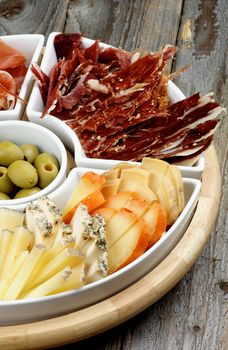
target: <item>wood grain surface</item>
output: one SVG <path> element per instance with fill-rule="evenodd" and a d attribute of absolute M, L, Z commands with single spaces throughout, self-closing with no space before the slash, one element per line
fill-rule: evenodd
<path fill-rule="evenodd" d="M 199 91 L 203 93 L 214 91 L 217 100 L 226 107 L 228 103 L 227 64 L 227 30 L 228 7 L 226 0 L 127 0 L 118 1 L 100 0 L 58 1 L 52 0 L 46 1 L 0 0 L 0 35 L 23 33 L 42 33 L 46 35 L 53 31 L 80 31 L 87 37 L 100 39 L 113 45 L 133 50 L 139 47 L 145 50 L 155 50 L 167 43 L 178 45 L 179 49 L 172 66 L 173 70 L 188 64 L 190 68 L 175 81 L 186 95 Z M 222 198 L 218 220 L 206 247 L 195 265 L 182 281 L 160 300 L 145 311 L 121 325 L 98 336 L 83 341 L 77 344 L 77 349 L 110 350 L 132 349 L 183 350 L 224 350 L 228 348 L 228 223 L 228 119 L 226 116 L 222 121 L 216 136 L 216 147 L 219 157 L 222 180 Z M 67 345 L 63 349 L 69 349 L 73 345 Z"/>

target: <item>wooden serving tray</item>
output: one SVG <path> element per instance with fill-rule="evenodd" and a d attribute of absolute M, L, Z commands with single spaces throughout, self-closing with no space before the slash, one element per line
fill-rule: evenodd
<path fill-rule="evenodd" d="M 221 186 L 221 180 L 219 166 L 214 146 L 211 146 L 205 154 L 206 161 L 206 165 L 202 180 L 202 188 L 198 204 L 194 215 L 188 228 L 180 241 L 170 254 L 155 268 L 148 274 L 140 280 L 125 290 L 103 301 L 79 311 L 62 316 L 43 321 L 21 325 L 0 327 L 0 345 L 1 349 L 45 349 L 81 340 L 95 335 L 111 328 L 123 322 L 139 313 L 154 303 L 178 283 L 192 266 L 200 254 L 209 237 L 215 223 L 219 209 L 220 204 Z"/>

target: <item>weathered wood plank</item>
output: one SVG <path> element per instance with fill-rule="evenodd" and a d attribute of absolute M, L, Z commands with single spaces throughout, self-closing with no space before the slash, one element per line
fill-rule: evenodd
<path fill-rule="evenodd" d="M 36 33 L 45 34 L 47 38 L 51 31 L 63 31 L 65 26 L 66 14 L 70 1 L 71 0 L 58 0 L 60 1 L 51 0 L 47 1 L 43 0 L 36 1 L 16 0 L 0 0 L 0 35 L 4 35 L 28 33 Z"/>
<path fill-rule="evenodd" d="M 77 1 L 72 1 L 69 7 L 65 31 L 69 32 L 76 31 L 81 31 L 87 37 L 95 39 L 99 38 L 103 41 L 115 46 L 120 46 L 127 50 L 133 50 L 139 47 L 146 50 L 156 50 L 167 43 L 175 44 L 179 23 L 182 6 L 182 0 L 153 1 L 147 0 L 132 0 L 128 1 L 120 0 L 116 1 L 112 0 L 108 1 L 104 0 L 89 1 L 79 0 Z"/>
<path fill-rule="evenodd" d="M 183 339 L 183 348 L 187 350 L 194 349 L 226 349 L 228 342 L 228 302 L 227 295 L 228 275 L 228 243 L 227 239 L 228 229 L 227 215 L 228 191 L 227 163 L 228 157 L 228 119 L 226 116 L 222 121 L 216 137 L 216 146 L 219 156 L 223 181 L 223 188 L 220 213 L 218 218 L 216 227 L 205 250 L 190 273 L 191 281 L 189 288 L 189 295 L 185 300 L 189 306 L 188 312 L 181 315 L 177 320 L 182 320 L 187 327 L 180 329 L 179 337 Z M 177 83 L 187 95 L 197 91 L 204 93 L 213 91 L 217 100 L 227 107 L 228 103 L 228 95 L 226 74 L 228 69 L 226 56 L 227 46 L 227 27 L 224 22 L 228 15 L 227 1 L 198 1 L 193 4 L 186 1 L 184 8 L 178 41 L 180 48 L 176 63 L 176 69 L 187 63 L 191 66 L 182 76 L 177 79 Z M 188 35 L 183 31 L 188 26 Z"/>

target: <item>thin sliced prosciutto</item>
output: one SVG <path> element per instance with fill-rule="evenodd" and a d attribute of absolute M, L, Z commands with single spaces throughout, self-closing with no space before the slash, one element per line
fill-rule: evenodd
<path fill-rule="evenodd" d="M 26 60 L 25 56 L 20 52 L 14 48 L 8 45 L 1 40 L 0 41 L 0 110 L 4 110 L 13 109 L 17 100 L 20 100 L 21 102 L 25 102 L 18 97 L 19 92 L 24 79 L 27 72 L 27 68 L 25 64 Z"/>

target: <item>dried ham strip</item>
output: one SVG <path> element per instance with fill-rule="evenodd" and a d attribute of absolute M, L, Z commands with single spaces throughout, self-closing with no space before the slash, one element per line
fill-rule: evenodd
<path fill-rule="evenodd" d="M 40 68 L 37 63 L 33 63 L 31 67 L 31 70 L 36 81 L 37 81 L 40 91 L 44 104 L 45 105 L 47 101 L 48 92 L 49 86 L 49 78 Z"/>
<path fill-rule="evenodd" d="M 61 119 L 75 131 L 87 156 L 94 158 L 140 161 L 144 156 L 150 156 L 167 159 L 171 161 L 192 158 L 204 151 L 212 141 L 213 135 L 219 123 L 219 118 L 225 114 L 225 110 L 218 106 L 211 93 L 202 97 L 197 93 L 170 106 L 167 91 L 168 77 L 164 74 L 168 59 L 172 59 L 178 48 L 168 45 L 158 52 L 145 54 L 141 56 L 138 52 L 130 53 L 121 49 L 101 47 L 97 39 L 89 48 L 82 48 L 81 34 L 60 34 L 55 37 L 54 43 L 58 61 L 51 71 L 49 79 L 41 74 L 40 70 L 37 66 L 33 66 L 33 72 L 38 80 L 45 106 L 43 114 L 51 114 Z"/>

